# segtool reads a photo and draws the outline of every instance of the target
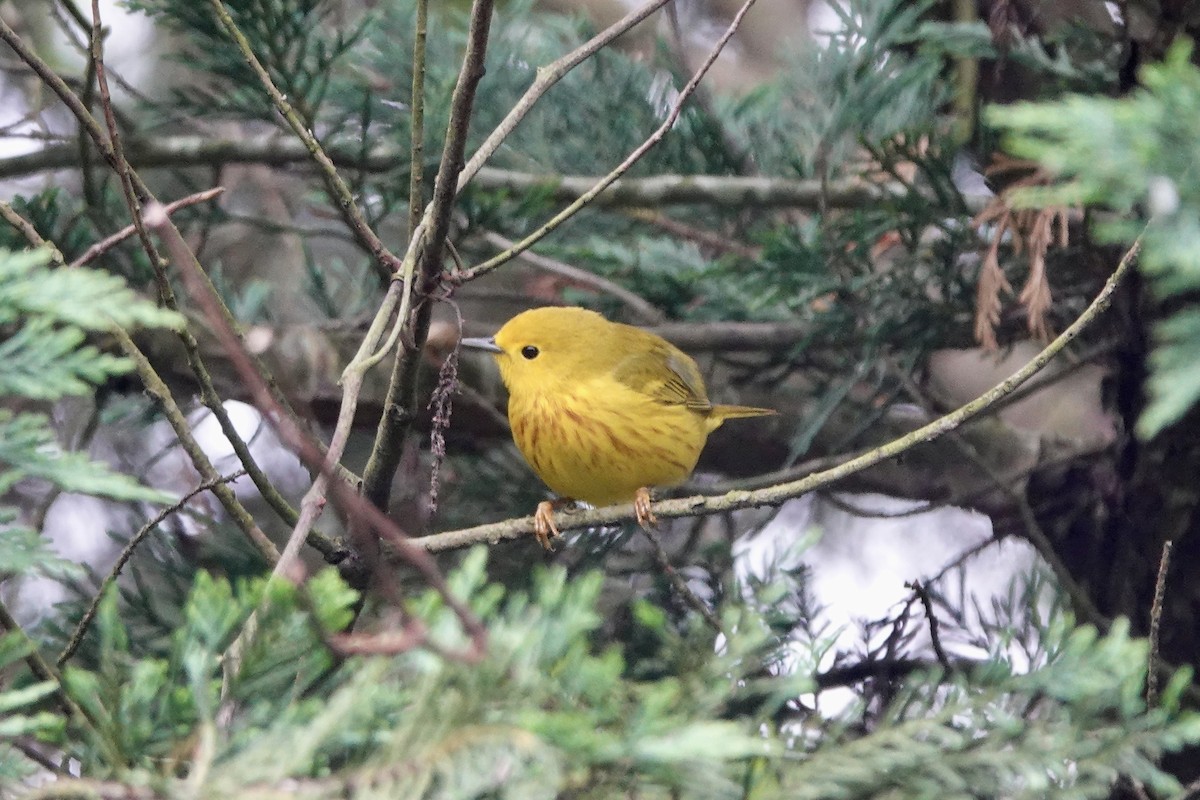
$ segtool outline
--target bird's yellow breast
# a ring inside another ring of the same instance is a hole
[[[599,506],[631,501],[639,488],[676,485],[691,475],[710,428],[705,414],[681,405],[664,404],[609,381],[602,384],[584,384],[569,391],[549,393],[533,392],[512,394],[509,403],[509,418],[516,444],[542,480],[557,494]]]

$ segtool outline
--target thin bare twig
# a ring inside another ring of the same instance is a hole
[[[665,314],[635,293],[607,279],[567,263],[526,250],[517,257],[541,271],[563,278],[576,284],[616,298],[637,315],[642,323],[651,324],[660,323],[665,320]],[[510,249],[516,245],[514,241],[494,231],[483,231],[483,237],[488,243],[502,250]]]
[[[428,25],[428,0],[417,0],[415,12],[413,60],[410,106],[410,166],[408,232],[411,242],[420,224],[424,205],[423,192],[424,148],[424,86],[427,67],[426,62],[426,45]]]
[[[920,580],[915,580],[905,583],[905,587],[911,589],[923,606],[929,626],[932,647],[939,663],[947,673],[953,672],[954,668],[943,647],[940,639],[939,624],[934,608],[933,603],[926,586]]]
[[[471,649],[459,655],[465,660],[474,660],[481,656],[486,646],[486,631],[474,613],[453,594],[436,564],[427,552],[416,546],[386,515],[359,496],[355,490],[338,477],[331,478],[331,465],[322,451],[277,403],[271,393],[270,388],[258,373],[236,332],[228,325],[217,306],[219,299],[215,297],[181,234],[168,217],[158,208],[150,208],[147,214],[147,222],[164,240],[173,262],[181,266],[181,276],[191,295],[208,320],[216,337],[246,384],[255,404],[274,425],[282,441],[292,449],[306,466],[318,473],[318,480],[327,482],[335,500],[361,528],[387,540],[393,549],[409,560],[458,617],[471,640]],[[360,554],[367,558],[366,568],[373,569],[372,548],[377,547],[377,540],[370,536],[359,536]],[[294,531],[285,549],[290,556],[296,552],[304,537]],[[290,557],[278,571],[287,574]],[[331,442],[329,457],[333,457],[334,450]]]
[[[1170,564],[1173,545],[1173,540],[1168,539],[1163,544],[1150,615],[1148,667],[1146,685],[1146,702],[1149,707],[1156,705],[1158,700],[1158,679],[1160,652],[1160,629],[1168,572]]]
[[[211,489],[218,483],[229,483],[247,474],[245,469],[241,469],[229,475],[221,476],[215,480],[203,482],[184,495],[174,504],[162,510],[139,529],[122,550],[113,566],[99,587],[93,600],[76,626],[63,650],[56,659],[56,665],[60,668],[72,657],[81,643],[86,632],[97,613],[102,600],[109,587],[113,584],[142,541],[169,516],[179,511],[195,496]]]
[[[494,0],[475,0],[472,7],[465,53],[452,98],[445,140],[431,199],[404,259],[401,305],[396,324],[405,328],[404,347],[398,348],[390,378],[384,413],[380,419],[371,453],[363,473],[363,493],[378,507],[386,509],[391,487],[409,429],[416,415],[417,373],[432,314],[432,294],[441,279],[443,256],[449,234],[453,204],[457,195],[470,122],[477,89],[483,75]],[[414,301],[419,303],[410,317],[409,309]]]
[[[258,78],[274,105],[298,139],[302,142],[318,168],[329,193],[347,225],[354,233],[359,242],[373,257],[377,273],[383,282],[390,281],[400,267],[400,259],[389,250],[367,222],[347,185],[309,127],[310,123],[302,119],[276,85],[255,54],[249,42],[233,20],[221,0],[210,0],[216,19],[241,52],[247,64]],[[412,169],[419,169],[419,165],[414,164]]]
[[[132,236],[137,232],[135,226],[131,224],[91,246],[81,255],[70,263],[70,267],[75,268],[84,266],[93,260]],[[179,209],[214,199],[225,191],[224,187],[220,186],[192,194],[169,203],[164,206],[166,213],[172,214]]]
[[[663,573],[679,596],[692,608],[698,612],[712,629],[718,634],[724,633],[720,623],[713,611],[691,590],[686,581],[673,566],[657,531],[643,524],[640,528],[654,548],[655,559]]]
[[[165,262],[147,232],[142,210],[143,201],[157,202],[126,160],[108,83],[103,53],[104,33],[100,15],[99,0],[92,0],[92,19],[89,63],[95,72],[108,138],[106,142],[97,124],[84,107],[80,121],[105,153],[107,159],[118,177],[135,232],[153,268],[161,302],[169,308],[178,309],[173,290],[165,272]],[[181,332],[191,365],[206,390],[208,404],[248,470],[265,480],[220,402],[199,356],[194,338],[185,328]],[[277,557],[276,549],[227,486],[216,484],[214,492],[242,532],[270,563]],[[186,425],[179,426],[180,412],[175,407],[174,422],[177,434],[204,479],[212,482],[220,475],[195,441]],[[123,330],[117,333],[123,347],[128,351],[134,345]],[[135,359],[144,379],[148,361]],[[221,310],[228,318],[229,311],[221,302]],[[166,412],[161,392],[158,399]]]

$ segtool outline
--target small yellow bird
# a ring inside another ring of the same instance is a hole
[[[565,501],[580,500],[596,507],[633,500],[639,523],[654,524],[649,489],[679,484],[692,473],[708,435],[727,419],[775,414],[771,409],[710,404],[698,366],[690,357],[661,337],[632,326],[610,322],[597,313],[579,308],[548,307],[526,311],[510,319],[492,338],[463,338],[461,345],[493,353],[510,396],[507,410],[515,443],[541,479]],[[550,536],[561,536],[553,520],[554,502],[540,502],[535,515],[535,534],[545,549],[551,549]]]

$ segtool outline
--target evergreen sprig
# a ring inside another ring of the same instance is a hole
[[[1140,264],[1161,300],[1172,301],[1172,310],[1155,326],[1156,346],[1151,356],[1150,400],[1138,422],[1138,433],[1148,438],[1182,417],[1200,398],[1200,312],[1188,299],[1200,286],[1200,223],[1200,183],[1197,179],[1200,153],[1194,133],[1200,126],[1200,71],[1191,62],[1192,45],[1182,42],[1174,45],[1163,63],[1146,65],[1141,72],[1143,87],[1120,99],[1075,95],[1053,103],[1019,105],[993,109],[987,118],[1007,133],[1011,151],[1037,160],[1063,178],[1061,185],[1022,192],[1023,202],[1032,205],[1093,205],[1121,212],[1119,219],[1100,219],[1095,229],[1104,242],[1130,242],[1141,233],[1143,244]]]
[[[327,0],[253,0],[226,3],[228,11],[275,82],[310,125],[315,125],[331,79],[339,63],[356,42],[363,27],[345,28],[328,23],[337,7]],[[263,95],[256,78],[218,22],[209,3],[184,0],[130,0],[130,8],[151,14],[190,43],[182,61],[217,84],[203,82],[174,92],[177,105],[205,114],[218,113],[276,121],[275,109]]]
[[[82,394],[109,377],[129,371],[131,365],[123,359],[100,352],[94,345],[84,343],[88,332],[101,332],[115,325],[176,326],[182,317],[138,298],[119,277],[101,271],[86,269],[49,269],[47,251],[16,252],[0,251],[0,326],[9,332],[0,346],[0,396],[52,401],[67,395]],[[167,500],[166,494],[142,485],[137,479],[111,470],[79,453],[63,453],[58,446],[46,414],[0,409],[0,491],[6,491],[24,478],[44,479],[64,490],[128,500]]]
[[[298,604],[293,586],[261,579],[236,583],[199,574],[168,656],[138,658],[113,594],[105,599],[97,624],[100,646],[95,667],[68,669],[66,685],[94,723],[92,731],[66,745],[86,774],[157,786],[161,797],[251,797],[288,787],[306,797],[512,798],[622,795],[630,789],[700,798],[841,798],[883,796],[1102,797],[1120,773],[1164,794],[1180,787],[1156,765],[1161,754],[1200,739],[1200,716],[1179,709],[1189,674],[1181,673],[1167,686],[1160,706],[1147,710],[1141,697],[1148,647],[1118,623],[1106,637],[1058,618],[1045,629],[1047,661],[1020,675],[998,665],[950,680],[913,680],[869,731],[772,721],[773,705],[747,705],[736,700],[748,687],[792,700],[814,688],[806,670],[780,674],[768,670],[785,644],[767,625],[752,596],[729,603],[721,617],[729,633],[715,648],[709,636],[671,633],[660,613],[637,615],[665,650],[658,674],[643,679],[630,674],[621,648],[597,642],[599,573],[567,577],[563,569],[538,570],[528,594],[485,582],[485,549],[472,552],[450,579],[457,594],[469,597],[491,632],[489,653],[480,663],[466,664],[425,651],[345,661],[336,673],[307,616],[311,607],[325,625],[345,625],[357,596],[329,569],[308,582],[310,604]],[[243,661],[238,677],[222,691],[222,654],[253,609],[261,608],[258,649]],[[460,634],[441,598],[429,592],[410,611],[446,645]],[[188,748],[197,738],[212,737],[204,748]],[[0,699],[19,705],[26,694]],[[222,705],[226,721],[213,726]]]

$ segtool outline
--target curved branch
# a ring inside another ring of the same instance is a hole
[[[620,301],[641,320],[649,324],[660,323],[666,318],[664,313],[635,293],[599,275],[553,258],[535,253],[530,249],[519,254],[518,258],[537,269],[600,293],[608,295]],[[501,250],[511,249],[515,245],[514,241],[497,232],[485,230],[481,234],[487,243]]]
[[[65,646],[56,659],[56,664],[60,669],[74,654],[99,610],[99,606],[108,591],[143,540],[151,533],[168,517],[180,511],[196,496],[213,488],[216,483],[230,483],[247,474],[244,468],[230,474],[221,476],[213,481],[204,481],[184,495],[175,503],[161,511],[141,527],[133,537],[128,541],[99,587],[91,603],[76,625]]]

